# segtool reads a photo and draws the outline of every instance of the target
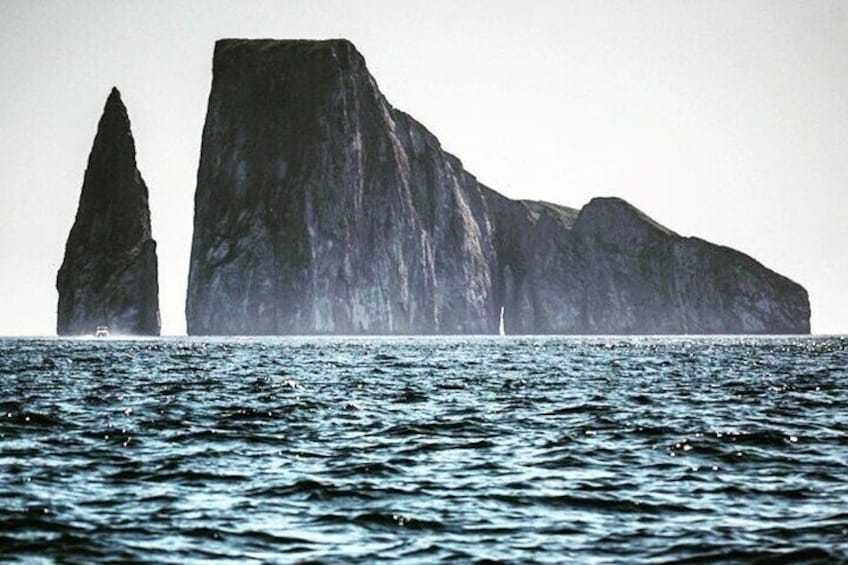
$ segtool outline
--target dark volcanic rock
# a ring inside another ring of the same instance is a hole
[[[76,218],[67,242],[64,260],[57,277],[58,303],[57,331],[59,335],[76,335],[93,334],[97,326],[108,325],[112,334],[137,335],[160,335],[156,244],[151,235],[148,190],[136,166],[134,142],[127,113],[117,89],[113,88],[107,100],[89,157]]]
[[[212,86],[204,132],[195,203],[194,233],[186,309],[189,334],[434,333],[495,333],[503,306],[507,333],[670,333],[809,332],[809,306],[804,289],[737,252],[672,233],[620,199],[595,199],[580,212],[552,204],[510,200],[481,185],[422,125],[386,102],[356,49],[347,41],[222,40],[216,44]]]
[[[810,333],[808,295],[801,286],[777,274],[742,253],[695,238],[682,237],[660,225],[623,200],[616,198],[595,198],[579,212],[547,203],[524,202],[531,212],[529,225],[521,225],[526,238],[522,251],[506,259],[507,286],[505,320],[508,333],[652,334],[777,333]]]
[[[219,41],[216,46],[212,89],[204,132],[195,204],[195,219],[187,307],[189,334],[370,333],[496,332],[496,304],[492,299],[493,236],[482,188],[458,160],[442,151],[437,140],[413,119],[391,108],[380,93],[360,54],[347,41]]]

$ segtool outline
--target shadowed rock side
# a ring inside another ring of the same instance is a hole
[[[59,335],[80,335],[93,334],[98,326],[107,325],[114,335],[160,335],[156,244],[151,235],[147,188],[136,166],[134,142],[127,113],[117,89],[112,89],[105,106],[89,157],[76,218],[67,242],[64,260],[57,277],[58,303],[57,331]]]
[[[626,202],[617,198],[595,198],[579,212],[549,204],[524,202],[531,214],[514,216],[499,223],[524,236],[504,239],[520,243],[500,255],[501,263],[507,333],[652,334],[778,333],[809,333],[810,308],[806,291],[799,285],[765,267],[740,252],[691,237],[680,236],[657,223]]]
[[[204,132],[195,203],[194,231],[186,309],[189,334],[497,333],[501,306],[508,333],[672,333],[809,332],[809,307],[805,290],[741,254],[694,239],[678,237],[619,199],[596,199],[579,212],[548,203],[512,201],[481,185],[419,122],[389,106],[353,45],[345,40],[317,41],[223,40],[216,43],[212,86]]]
[[[455,158],[442,151],[437,140],[413,119],[392,109],[379,92],[360,54],[347,41],[219,41],[216,46],[212,87],[204,133],[195,204],[195,219],[187,305],[189,334],[371,333],[489,333],[497,330],[490,272],[495,261],[492,232],[483,189]]]

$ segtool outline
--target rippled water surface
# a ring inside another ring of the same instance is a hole
[[[194,560],[375,562],[379,560],[434,561],[642,562],[786,560],[834,562],[848,558],[848,338],[446,338],[66,340],[4,339],[0,348],[0,559],[32,560],[185,562]]]

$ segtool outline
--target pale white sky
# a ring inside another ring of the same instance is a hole
[[[580,207],[597,194],[623,197],[671,229],[739,249],[805,286],[811,295],[814,333],[848,333],[848,212],[848,2],[840,1],[478,1],[243,1],[163,2],[3,0],[0,11],[0,335],[53,335],[57,298],[54,283],[78,201],[84,170],[100,113],[111,86],[120,88],[131,118],[140,169],[149,187],[154,236],[158,243],[163,334],[185,333],[184,307],[199,149],[210,83],[213,42],[219,38],[348,38],[356,44],[389,102],[420,120],[483,182],[510,197],[540,199]]]

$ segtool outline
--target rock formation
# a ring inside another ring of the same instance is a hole
[[[122,335],[159,335],[160,330],[156,244],[151,235],[147,188],[136,166],[135,148],[127,112],[117,89],[113,88],[107,100],[90,153],[75,221],[67,241],[64,260],[57,277],[58,303],[57,329],[58,335],[80,335],[93,334],[98,326],[109,326],[111,333]]]
[[[781,333],[809,333],[810,310],[806,291],[800,286],[766,268],[740,252],[691,237],[682,237],[662,226],[619,198],[595,198],[579,211],[541,202],[521,202],[530,214],[518,212],[498,224],[524,237],[506,237],[513,246],[499,254],[507,333],[650,334]]]
[[[194,232],[186,309],[189,334],[497,333],[502,307],[507,333],[809,333],[809,305],[805,289],[736,251],[674,234],[620,199],[595,199],[579,211],[552,204],[509,200],[479,183],[420,123],[387,103],[354,46],[345,40],[315,41],[221,40],[215,46],[212,87],[204,130],[195,202]]]

